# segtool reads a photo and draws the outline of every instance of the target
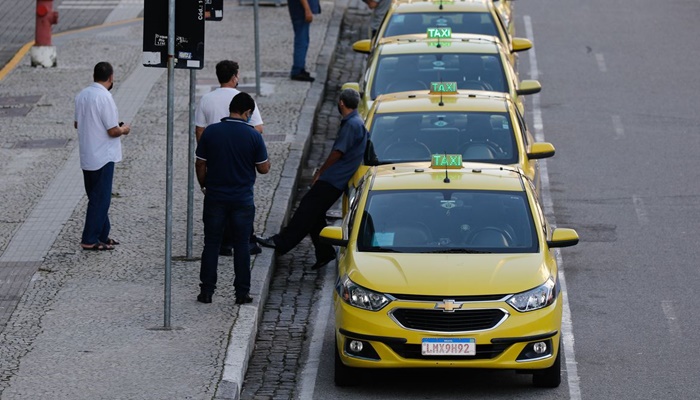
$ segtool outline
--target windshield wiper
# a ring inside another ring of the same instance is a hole
[[[451,253],[472,254],[490,254],[494,253],[490,251],[475,250],[471,249],[457,248],[453,248],[449,249],[431,250],[430,250],[422,252],[420,253]]]

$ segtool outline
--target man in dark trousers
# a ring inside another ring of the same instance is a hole
[[[88,203],[84,228],[81,241],[81,249],[97,251],[112,250],[119,242],[109,237],[111,227],[108,212],[110,207],[113,178],[115,163],[122,161],[121,137],[130,134],[130,126],[120,122],[116,105],[110,92],[114,82],[114,73],[112,65],[107,62],[100,62],[94,66],[92,84],[81,91],[75,98],[75,113],[74,126],[78,131],[80,163],[83,174]]]
[[[312,82],[315,80],[305,68],[306,57],[310,41],[310,26],[313,20],[313,15],[321,13],[320,0],[287,0],[288,8],[294,32],[293,63],[289,77],[293,80]]]
[[[208,125],[202,134],[196,150],[196,172],[198,181],[205,195],[203,212],[204,234],[204,246],[201,259],[200,280],[200,293],[197,297],[198,302],[211,303],[217,280],[218,255],[226,223],[228,223],[233,233],[233,253],[235,277],[234,283],[236,304],[250,303],[252,299],[249,294],[250,286],[250,259],[248,239],[253,228],[255,212],[254,199],[254,185],[257,173],[266,174],[271,170],[266,147],[261,135],[249,123],[255,109],[255,103],[249,94],[242,92],[232,98],[229,108],[230,116],[217,123]]]
[[[318,238],[321,231],[327,224],[325,216],[327,211],[340,197],[345,190],[349,181],[361,163],[367,142],[368,134],[363,121],[357,110],[360,99],[359,93],[352,89],[345,89],[340,94],[338,109],[342,117],[339,130],[331,152],[326,160],[314,177],[311,189],[302,199],[298,208],[292,217],[288,225],[279,233],[267,238],[259,238],[258,241],[262,246],[274,248],[281,254],[285,254],[297,245],[308,233],[311,237],[315,248],[316,262],[311,269],[317,269],[326,265],[335,258],[335,251],[332,245],[321,243]]]

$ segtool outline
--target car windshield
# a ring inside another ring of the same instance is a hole
[[[374,99],[381,94],[415,90],[428,90],[431,82],[456,82],[457,89],[468,90],[486,90],[500,92],[506,92],[504,68],[499,55],[493,54],[457,53],[459,54],[418,54],[384,55],[379,58],[376,69],[371,91],[371,98]]]
[[[389,20],[386,29],[384,33],[384,37],[396,36],[410,34],[425,34],[428,28],[441,27],[450,27],[453,33],[480,34],[492,36],[499,36],[492,14],[485,12],[460,12],[446,13],[427,12],[423,13],[395,13]]]
[[[508,113],[467,112],[412,112],[410,113],[397,113],[375,114],[370,129],[370,144],[366,158],[367,162],[372,165],[417,161],[430,161],[433,154],[462,154],[463,161],[475,161],[502,164],[513,164],[517,162],[516,144],[512,124]]]
[[[533,253],[538,251],[538,242],[528,201],[525,192],[456,190],[378,190],[369,194],[363,214],[357,241],[360,252],[442,253]]]

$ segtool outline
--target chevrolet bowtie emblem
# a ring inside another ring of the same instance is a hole
[[[444,311],[445,312],[454,312],[454,310],[460,309],[463,305],[463,303],[457,303],[453,300],[444,300],[444,301],[435,305],[435,309],[440,309]]]

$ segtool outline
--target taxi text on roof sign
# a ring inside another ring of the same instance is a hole
[[[432,28],[427,28],[427,37],[430,39],[438,39],[451,38],[452,31],[450,27],[436,27]]]
[[[431,86],[430,90],[431,94],[457,94],[457,82],[431,82]]]
[[[431,162],[431,168],[454,169],[461,169],[463,165],[462,164],[462,154],[433,154]]]

